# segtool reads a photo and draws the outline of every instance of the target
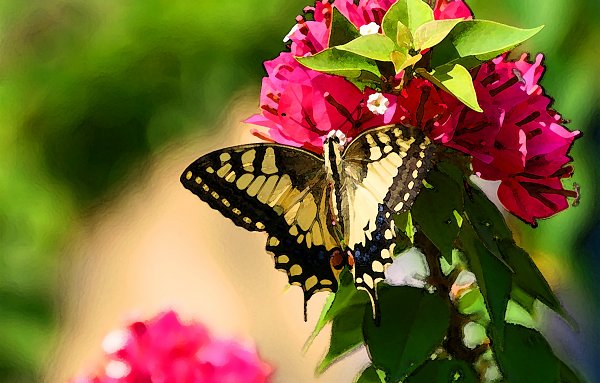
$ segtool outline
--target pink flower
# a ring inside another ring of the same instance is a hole
[[[307,13],[312,13],[314,20],[306,21],[302,15],[296,18],[297,23],[286,37],[285,42],[289,39],[291,42],[290,48],[293,55],[302,57],[320,52],[328,47],[332,12],[332,5],[326,0],[316,2],[315,7],[307,7],[303,10]]]
[[[441,20],[458,18],[462,18],[468,20],[473,18],[472,12],[466,3],[462,0],[436,0],[436,3],[434,7],[434,18],[437,20]]]
[[[131,323],[125,331],[118,331],[109,335],[104,342],[104,348],[107,355],[107,362],[102,373],[95,376],[74,380],[73,383],[132,383],[143,382],[166,383],[260,383],[267,382],[272,369],[259,359],[254,349],[247,347],[235,342],[213,339],[205,327],[197,323],[183,324],[174,312],[170,311],[148,321]]]
[[[350,139],[366,128],[384,124],[385,116],[372,113],[365,103],[371,93],[363,93],[350,82],[341,77],[325,74],[308,69],[299,64],[290,53],[282,53],[277,59],[265,63],[268,76],[263,79],[260,101],[262,112],[249,118],[246,122],[269,128],[266,135],[270,139],[279,143],[306,148],[320,154],[327,132],[334,130],[340,130]]]
[[[568,207],[567,197],[577,197],[576,193],[562,187],[560,179],[571,176],[571,168],[566,166],[570,161],[568,152],[575,138],[579,135],[578,131],[572,132],[563,127],[561,117],[550,108],[551,99],[544,94],[543,89],[538,83],[544,71],[542,64],[543,56],[538,54],[535,62],[529,63],[525,54],[518,61],[510,61],[503,55],[481,66],[475,77],[475,88],[484,113],[476,113],[457,102],[452,106],[457,128],[452,139],[447,145],[473,156],[473,168],[476,174],[485,179],[502,181],[498,194],[501,202],[512,213],[534,225],[537,218],[546,218]]]

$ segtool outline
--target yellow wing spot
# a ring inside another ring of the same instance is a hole
[[[273,246],[274,247],[279,245],[280,243],[279,239],[275,237],[270,237],[269,240],[269,246]]]
[[[374,286],[374,282],[371,276],[370,275],[365,273],[364,275],[363,273],[363,279],[365,284],[371,288],[375,287]]]
[[[309,249],[312,247],[312,236],[310,232],[309,232],[307,233],[306,234],[306,244]]]
[[[386,145],[383,150],[383,152],[387,154],[388,153],[392,151],[393,150],[392,146]]]
[[[236,183],[236,186],[241,190],[243,190],[247,188],[250,183],[254,178],[255,177],[251,174],[247,173],[239,177]]]
[[[327,279],[324,279],[320,281],[321,285],[325,286],[329,286],[333,285],[333,282],[332,281]]]
[[[266,177],[262,175],[256,177],[252,183],[248,188],[246,191],[249,196],[254,197],[259,191],[263,185],[266,179]]]
[[[264,185],[261,189],[257,196],[257,198],[260,202],[265,204],[267,203],[269,198],[273,192],[276,184],[279,178],[278,176],[274,175],[268,178]]]
[[[272,174],[276,173],[278,169],[277,168],[275,162],[275,153],[273,148],[270,147],[266,149],[262,164],[262,168],[261,169],[263,173],[268,174]]]
[[[213,168],[211,167],[207,167],[206,170],[206,172],[211,174],[215,172]]]
[[[302,286],[300,282],[296,281],[295,281],[291,283],[291,285],[296,286]]]
[[[297,236],[299,234],[297,226],[293,225],[295,226],[293,226],[289,229],[289,233],[294,236]]]
[[[414,170],[412,173],[412,177],[416,179],[417,178],[419,173],[418,174],[418,170]]]
[[[231,155],[229,153],[225,152],[221,154],[219,158],[223,162],[229,161],[231,159]]]
[[[390,250],[392,250],[393,250],[393,246],[389,248],[391,249],[389,250],[384,248],[381,252],[381,258],[383,259],[387,259],[391,258]],[[396,244],[392,244],[394,245]]]
[[[234,182],[236,178],[236,174],[235,171],[231,171],[225,178],[226,181],[230,183]]]
[[[227,163],[221,167],[217,172],[217,175],[222,178],[226,176],[231,171],[232,167],[233,166],[229,163]]]
[[[202,179],[199,177],[197,177],[196,176],[195,181],[197,184],[201,184],[202,183]]]
[[[381,142],[384,144],[389,144],[391,141],[390,137],[386,134],[382,132],[378,132],[377,135],[378,138],[380,142]]]
[[[304,234],[303,236],[302,234],[298,236],[297,239],[297,243],[300,244],[304,241]]]
[[[186,179],[189,180],[191,179],[193,175],[191,171],[188,171],[186,174]]]
[[[243,220],[245,223],[250,224],[252,223],[252,220],[248,217],[244,217]]]
[[[318,282],[318,278],[314,275],[307,279],[306,278],[305,284],[306,290],[309,290],[313,288]]]
[[[421,151],[419,154],[419,157],[422,159],[426,158],[425,157],[425,152]]]
[[[237,215],[240,215],[241,213],[241,211],[239,209],[235,208],[231,210],[233,211],[232,212]]]
[[[404,204],[405,203],[401,202],[399,203],[394,207],[394,211],[399,211],[403,208]]]
[[[289,271],[291,276],[298,276],[302,274],[302,268],[301,266],[296,264],[291,267]]]
[[[227,207],[230,207],[231,205],[229,201],[227,199],[223,198],[222,201],[223,205]]]
[[[261,222],[256,222],[255,226],[260,230],[264,230],[265,229],[265,225]]]
[[[219,194],[213,191],[211,194],[211,196],[215,199],[219,199],[220,195],[219,197]]]
[[[409,194],[411,193],[406,193],[404,196],[404,200],[405,202],[409,200],[411,195]]]
[[[277,258],[277,262],[281,264],[285,264],[289,263],[290,260],[288,256],[286,255],[282,255]]]
[[[208,186],[207,186],[205,183],[202,187],[204,191],[208,192],[210,190]]]
[[[393,234],[391,230],[387,229],[384,234],[385,239],[390,240],[393,238]]]
[[[395,128],[392,130],[392,134],[396,137],[401,137],[402,135],[402,133],[400,129],[399,128]]]
[[[382,153],[381,149],[377,146],[375,146],[370,148],[370,160],[374,161],[378,160],[382,157]]]
[[[384,267],[382,263],[376,260],[376,261],[373,262],[371,266],[373,271],[378,272],[382,272],[384,271]]]
[[[355,280],[355,282],[359,284],[363,282],[363,279],[359,277],[358,276]]]
[[[323,245],[323,241],[322,236],[320,224],[316,221],[313,225],[312,230],[312,240],[315,245]]]
[[[311,225],[314,221],[316,217],[317,213],[317,206],[315,202],[312,194],[308,194],[302,201],[300,205],[296,219],[297,223],[303,231],[308,231]]]
[[[412,189],[411,190],[413,189],[415,184],[414,181],[410,181],[412,182],[409,182],[408,186],[407,184],[408,189]]]
[[[253,162],[255,158],[256,152],[253,148],[243,153],[241,157],[242,162],[244,170],[248,172],[252,172],[254,171]]]
[[[419,169],[423,164],[423,163],[420,159],[419,161],[417,161],[416,165]]]

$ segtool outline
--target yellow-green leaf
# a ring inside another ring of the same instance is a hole
[[[414,45],[415,49],[420,50],[430,48],[440,43],[452,30],[455,26],[463,20],[461,19],[450,19],[446,20],[435,20],[426,23],[417,28],[414,34]]]
[[[390,61],[390,54],[395,48],[394,42],[387,36],[380,34],[374,34],[370,35],[361,36],[343,45],[335,47],[336,49],[353,53],[357,55],[380,61]]]
[[[483,112],[478,103],[477,97],[473,83],[472,77],[467,69],[461,65],[457,64],[451,64],[436,68],[431,73],[422,68],[417,69],[417,73],[454,96],[470,108],[478,112]]]

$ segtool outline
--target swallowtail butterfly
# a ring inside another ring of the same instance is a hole
[[[409,210],[419,192],[424,178],[431,165],[431,159],[434,147],[419,129],[395,125],[366,130],[345,146],[345,138],[340,131],[331,132],[325,140],[322,157],[303,149],[271,143],[252,144],[230,147],[204,155],[191,164],[182,174],[181,181],[185,187],[237,225],[251,231],[263,231],[268,234],[266,250],[274,255],[275,267],[286,272],[291,284],[300,286],[304,292],[305,302],[317,291],[337,291],[339,273],[345,267],[351,267],[357,288],[366,290],[371,297],[375,316],[377,312],[376,284],[384,279],[384,267],[392,262],[396,235],[392,215]]]

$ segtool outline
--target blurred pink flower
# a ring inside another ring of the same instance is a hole
[[[165,383],[261,383],[268,382],[271,371],[271,367],[259,359],[254,349],[232,341],[213,339],[205,327],[197,323],[183,324],[174,312],[169,311],[148,321],[131,323],[127,329],[114,332],[108,335],[103,344],[108,359],[103,372],[95,376],[75,379],[73,383],[138,383],[142,382]]]
[[[534,225],[537,218],[546,218],[568,207],[567,197],[577,197],[576,192],[562,188],[560,179],[571,176],[571,168],[566,166],[570,161],[568,152],[574,140],[580,133],[576,131],[571,132],[561,125],[565,121],[550,107],[551,101],[539,84],[544,68],[542,64],[543,56],[538,54],[534,63],[529,62],[526,54],[516,61],[509,60],[504,55],[482,65],[479,69],[474,80],[479,101],[484,113],[477,113],[456,101],[452,108],[457,127],[452,140],[446,144],[473,156],[473,168],[476,174],[484,179],[502,181],[498,194],[501,202],[512,213]]]

